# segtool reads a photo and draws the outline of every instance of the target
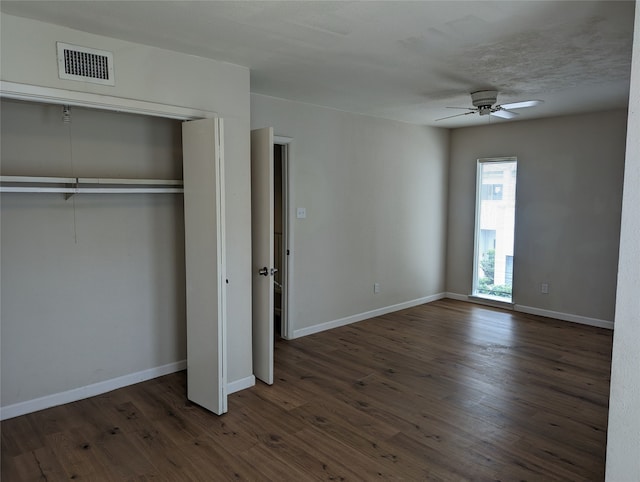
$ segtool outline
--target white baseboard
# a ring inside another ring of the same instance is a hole
[[[614,329],[614,322],[612,321],[598,319],[577,315],[532,307],[516,304],[513,305],[492,303],[488,299],[486,303],[481,299],[474,297],[450,292],[445,293],[446,298],[488,305],[521,312],[560,320],[609,329]]]
[[[514,309],[515,311],[562,320],[587,325],[614,330],[614,322],[612,321],[598,319],[577,315],[553,311],[515,304]]]
[[[445,293],[439,293],[433,295],[393,305],[366,312],[353,315],[343,318],[327,322],[296,330],[293,333],[293,338],[297,338],[328,330],[378,316],[427,303],[445,298]]]
[[[227,395],[249,388],[255,385],[256,382],[254,374],[249,376],[229,383],[228,382],[226,387]]]
[[[4,420],[45,409],[99,395],[117,389],[186,369],[187,364],[185,360],[175,362],[111,379],[85,386],[10,405],[4,407],[0,407],[0,420]]]

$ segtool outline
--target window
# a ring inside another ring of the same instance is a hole
[[[476,221],[474,263],[473,296],[512,302],[513,266],[513,257],[515,214],[517,160],[513,158],[483,159],[478,161],[476,202]]]

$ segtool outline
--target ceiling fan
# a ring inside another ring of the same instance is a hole
[[[435,120],[438,121],[448,119],[455,117],[477,113],[482,116],[489,115],[506,119],[510,119],[520,115],[516,112],[512,112],[511,109],[517,109],[536,106],[544,102],[540,100],[530,100],[499,105],[496,105],[498,92],[494,90],[483,90],[470,93],[474,107],[447,107],[451,109],[463,109],[469,111],[463,113],[445,117]]]

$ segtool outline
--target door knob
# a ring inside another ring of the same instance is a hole
[[[276,274],[278,272],[278,268],[271,268],[271,272],[270,273],[272,276]]]
[[[267,276],[269,275],[269,271],[267,267],[262,267],[264,268],[259,269],[258,274],[259,272],[259,275]]]

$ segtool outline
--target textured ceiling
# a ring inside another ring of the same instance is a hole
[[[300,2],[234,1],[229,2],[153,1],[1,1],[0,9],[8,14],[36,19],[98,34],[243,65],[251,69],[251,92],[414,123],[450,127],[490,122],[487,116],[468,115],[435,123],[435,119],[458,113],[447,106],[471,106],[470,91],[491,88],[499,91],[498,104],[531,99],[544,100],[541,106],[519,110],[519,119],[559,115],[625,107],[628,101],[634,5],[634,1],[484,1]],[[491,122],[508,122],[492,117]]]

